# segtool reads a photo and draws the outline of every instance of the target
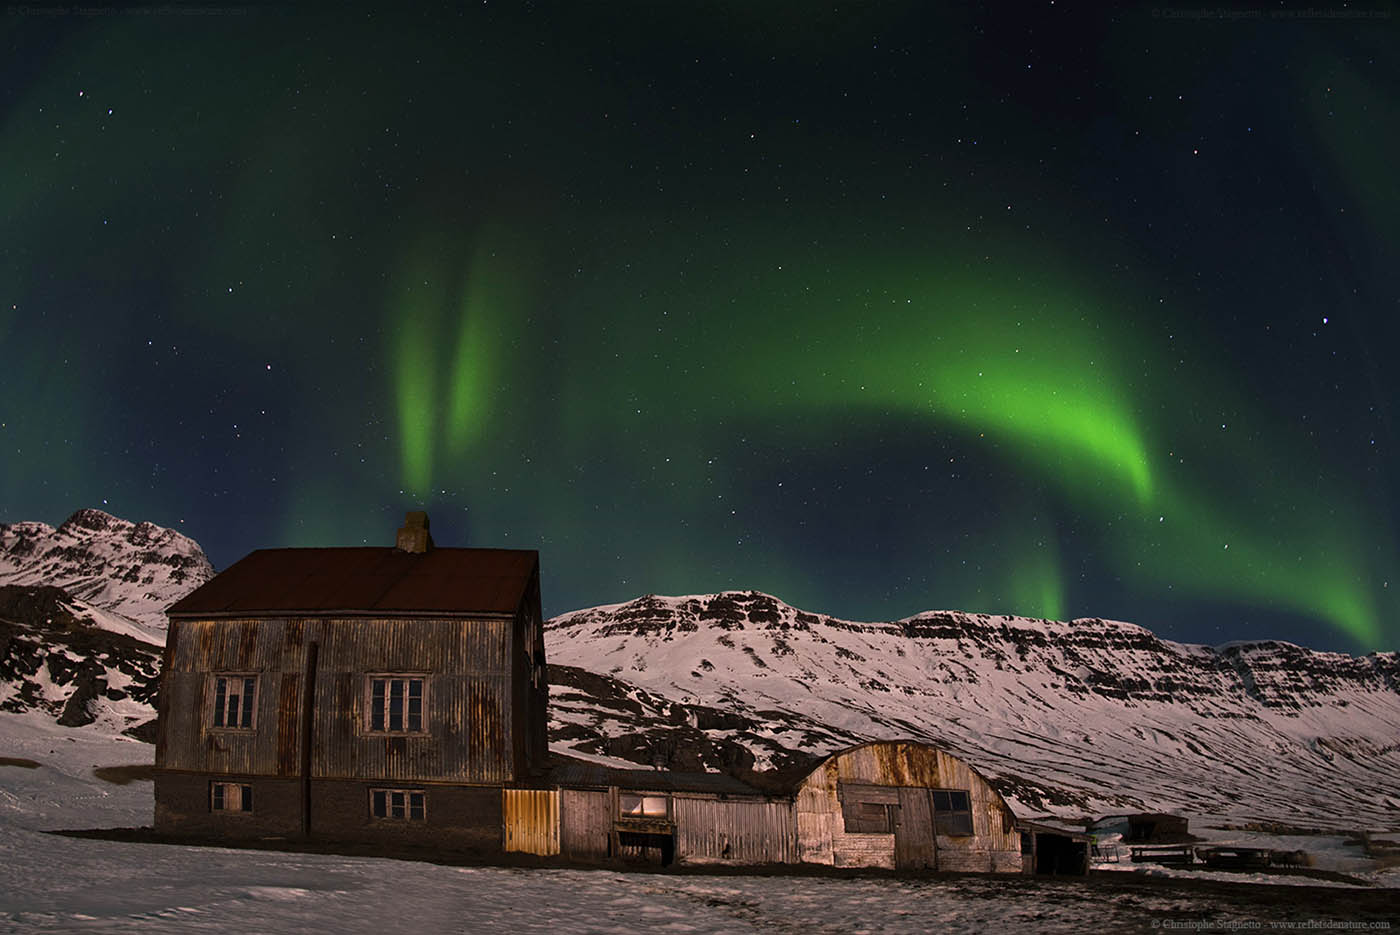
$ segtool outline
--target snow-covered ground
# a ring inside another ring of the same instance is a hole
[[[0,765],[0,932],[318,932],[357,933],[415,932],[612,933],[917,933],[946,929],[1046,932],[1145,929],[1171,921],[1207,919],[1219,927],[1261,921],[1383,917],[1387,894],[1371,890],[1298,890],[1299,900],[1266,886],[1218,886],[1148,881],[1142,873],[1125,873],[1110,879],[900,878],[747,877],[461,867],[382,859],[124,843],[49,835],[45,829],[149,825],[153,794],[149,781],[115,785],[94,777],[94,767],[152,762],[152,748],[96,728],[64,729],[40,714],[0,715],[0,757],[40,765]]]

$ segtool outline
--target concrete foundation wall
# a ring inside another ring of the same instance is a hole
[[[353,780],[313,780],[311,784],[310,826],[313,839],[439,846],[490,853],[501,851],[502,819],[501,787],[395,783]],[[275,778],[185,773],[158,773],[155,780],[155,830],[168,834],[211,835],[235,838],[300,837],[302,830],[302,787],[300,781]],[[386,788],[421,790],[426,798],[424,820],[377,818],[371,812],[371,789]],[[247,784],[253,787],[254,810],[250,813],[238,811],[216,811],[211,808],[210,786],[214,781]]]

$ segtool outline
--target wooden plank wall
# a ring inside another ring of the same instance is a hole
[[[569,859],[585,861],[603,860],[608,857],[608,844],[613,822],[611,796],[607,790],[585,790],[561,789],[560,794],[560,835],[561,853]]]
[[[676,857],[679,862],[700,863],[729,862],[744,864],[794,863],[798,859],[791,803],[784,801],[721,799],[711,796],[676,793],[673,797],[673,808],[677,827]]]
[[[894,834],[846,834],[837,786],[846,783],[968,790],[970,794],[974,834],[969,836],[935,835],[938,870],[1019,872],[1021,866],[1019,838],[1012,815],[1000,796],[965,762],[944,752],[921,744],[886,742],[858,747],[829,759],[801,784],[795,802],[798,857],[801,861],[842,866],[895,866]]]
[[[501,784],[516,778],[512,736],[509,620],[417,619],[271,619],[263,620],[174,621],[180,632],[162,686],[162,717],[166,719],[162,767],[167,769],[277,776],[293,775],[300,760],[301,684],[309,642],[319,643],[313,730],[312,775],[317,778],[356,778]],[[372,734],[365,731],[365,675],[376,672],[424,674],[427,697],[427,732],[418,736]],[[256,729],[248,732],[214,729],[209,710],[211,672],[257,674]]]
[[[503,789],[504,850],[547,856],[560,854],[560,790]]]

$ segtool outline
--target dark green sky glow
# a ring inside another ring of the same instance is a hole
[[[881,620],[931,608],[1128,619],[1183,641],[1279,638],[1350,651],[1397,648],[1395,378],[1400,220],[1395,20],[1388,5],[1348,19],[1232,22],[1044,10],[1015,17],[930,15],[923,4],[872,5],[857,12],[712,4],[685,14],[649,3],[520,12],[474,9],[435,16],[297,14],[246,7],[224,16],[4,16],[0,196],[0,521],[61,518],[84,504],[181,528],[222,568],[256,546],[389,543],[405,508],[427,507],[439,543],[540,548],[549,613],[653,593],[756,587],[813,610]]]

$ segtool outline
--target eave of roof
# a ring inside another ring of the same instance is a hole
[[[327,548],[323,549],[269,549],[255,551],[171,606],[167,613],[171,618],[276,616],[511,616],[517,612],[533,577],[538,574],[538,553],[532,550],[434,548],[424,553],[409,553],[390,548]]]

